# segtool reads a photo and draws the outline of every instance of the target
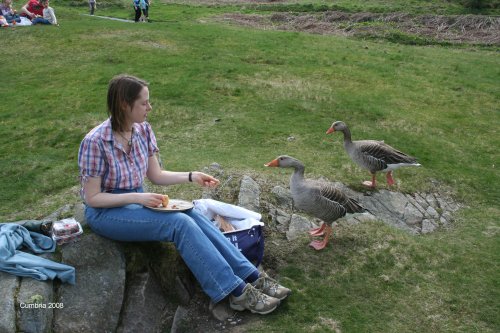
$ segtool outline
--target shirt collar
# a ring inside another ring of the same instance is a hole
[[[108,141],[113,141],[112,129],[111,122],[111,118],[109,118],[104,122],[102,136],[103,140]],[[133,126],[133,134],[132,132],[133,137],[136,137],[138,134],[138,124],[134,123]]]
[[[111,122],[111,118],[109,118],[104,122],[103,127],[102,136],[103,140],[108,141],[113,141],[112,132]]]

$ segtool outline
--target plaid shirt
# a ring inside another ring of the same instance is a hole
[[[145,122],[139,124],[135,123],[132,140],[132,146],[129,154],[126,153],[124,148],[119,142],[114,140],[110,119],[108,119],[101,124],[93,129],[86,135],[81,144],[79,150],[78,161],[82,186],[87,181],[87,177],[101,177],[101,190],[107,192],[117,189],[134,189],[142,186],[148,167],[148,158],[152,156],[159,151],[157,145],[155,136],[149,123]]]

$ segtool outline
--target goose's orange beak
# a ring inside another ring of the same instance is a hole
[[[335,131],[336,130],[332,127],[330,127],[326,132],[326,134],[329,134]]]
[[[272,161],[265,164],[264,165],[264,166],[269,167],[278,167],[279,165],[278,159],[276,159],[272,160]]]

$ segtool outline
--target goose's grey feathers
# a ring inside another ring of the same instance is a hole
[[[350,130],[344,122],[340,121],[335,121],[327,132],[328,133],[335,131],[343,132],[344,138],[344,148],[353,161],[361,167],[369,170],[372,174],[379,171],[390,171],[402,166],[419,166],[416,158],[394,148],[382,141],[372,140],[362,140],[352,141]]]
[[[358,213],[366,211],[357,201],[351,198],[346,195],[332,184],[304,178],[304,166],[302,162],[290,156],[282,155],[276,159],[279,167],[290,167],[294,168],[294,172],[291,177],[290,182],[290,189],[295,207],[311,215],[321,219],[325,222],[330,223],[344,216],[348,213]]]

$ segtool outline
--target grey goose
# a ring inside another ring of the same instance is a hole
[[[368,170],[372,176],[372,181],[363,181],[363,185],[373,188],[376,186],[376,172],[385,172],[388,185],[391,186],[395,183],[391,173],[400,167],[407,166],[420,166],[416,158],[400,151],[381,141],[371,140],[364,140],[352,141],[351,137],[351,133],[347,125],[341,121],[335,121],[327,131],[326,134],[337,132],[342,132],[344,136],[344,147],[346,152],[355,163],[361,167]]]
[[[318,228],[314,228],[309,233],[314,236],[324,236],[323,240],[313,240],[309,245],[317,250],[321,250],[327,245],[332,232],[331,223],[349,213],[361,213],[366,211],[357,201],[349,197],[337,188],[331,183],[310,179],[304,178],[305,165],[297,159],[286,155],[282,155],[264,165],[268,167],[293,168],[294,171],[290,179],[290,189],[295,207],[315,217],[321,219],[324,223]]]

